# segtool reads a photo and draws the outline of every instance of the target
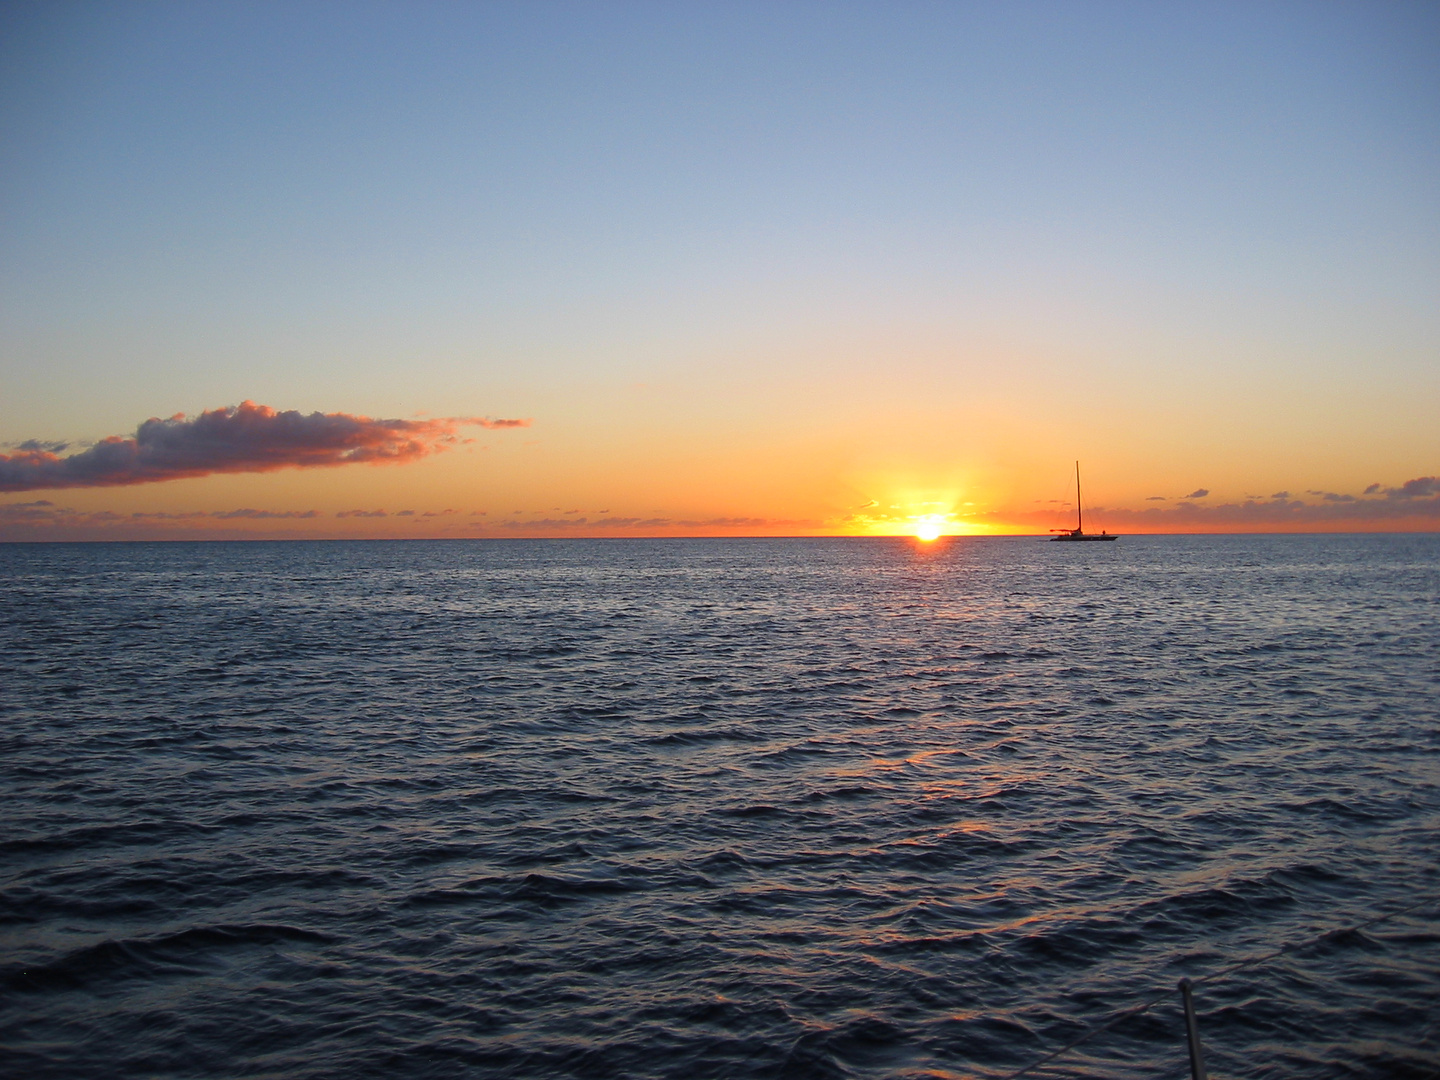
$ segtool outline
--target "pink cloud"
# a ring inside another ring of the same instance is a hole
[[[403,463],[437,452],[459,441],[456,432],[461,427],[511,428],[529,426],[530,420],[457,417],[423,420],[379,419],[340,413],[281,411],[246,400],[241,405],[206,411],[191,419],[179,414],[168,419],[151,418],[140,425],[134,437],[110,436],[81,452],[62,457],[35,440],[21,445],[17,453],[0,456],[0,492],[141,484],[221,473],[264,472],[285,468],[329,467],[359,463]]]

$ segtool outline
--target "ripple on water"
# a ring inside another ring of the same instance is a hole
[[[1063,1043],[1145,993],[1295,940],[1312,943],[1199,990],[1211,1067],[1220,1075],[1392,1077],[1440,1075],[1440,913],[1433,907],[1353,933],[1329,930],[1437,892],[1440,728],[1436,712],[1440,537],[1137,537],[1079,552],[1026,539],[914,543],[882,540],[31,545],[0,546],[0,712],[8,827],[0,842],[0,1029],[16,1073],[45,1076],[996,1077]],[[1047,1076],[1147,1077],[1184,1070],[1177,1011],[1169,1000],[1064,1058]]]

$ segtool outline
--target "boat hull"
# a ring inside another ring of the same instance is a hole
[[[1051,542],[1090,542],[1113,541],[1117,539],[1117,535],[1111,534],[1085,534],[1079,535],[1065,534],[1051,537]]]

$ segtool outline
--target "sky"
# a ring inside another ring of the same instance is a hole
[[[1086,527],[1135,532],[1440,530],[1440,6],[1423,2],[743,2],[10,2],[0,5],[0,540],[532,536],[951,534],[1036,533],[1073,525],[1075,461],[1083,463]]]

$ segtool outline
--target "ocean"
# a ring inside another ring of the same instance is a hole
[[[1002,1078],[1141,1002],[1162,999],[1029,1075],[1110,1079],[1189,1075],[1176,980],[1195,979],[1199,1034],[1214,1077],[1440,1077],[1440,535],[1130,537],[1105,545],[1051,545],[1035,538],[550,540],[0,545],[0,799],[0,1072],[19,1077]],[[1238,962],[1294,945],[1276,958],[1216,976]]]

